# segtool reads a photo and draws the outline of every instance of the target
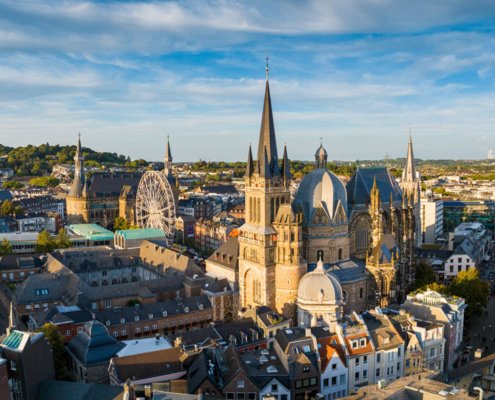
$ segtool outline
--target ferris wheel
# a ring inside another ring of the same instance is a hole
[[[175,203],[172,189],[166,177],[162,172],[156,171],[148,171],[143,174],[138,185],[136,200],[136,215],[137,223],[140,228],[157,228],[162,230],[165,234],[165,239],[170,246],[173,242],[175,237],[175,224],[176,218]]]

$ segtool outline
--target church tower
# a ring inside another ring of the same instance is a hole
[[[410,134],[408,145],[406,164],[403,172],[401,185],[403,200],[402,215],[403,225],[402,248],[402,263],[404,266],[404,275],[405,285],[410,289],[414,286],[415,274],[415,248],[420,246],[421,238],[420,201],[420,178],[416,171],[413,148],[412,138]]]
[[[372,285],[370,305],[385,307],[397,301],[397,275],[399,268],[399,250],[394,237],[392,233],[384,233],[383,211],[380,196],[380,192],[375,178],[370,195],[370,209],[372,236],[372,243],[366,258],[366,268],[372,277]]]
[[[167,140],[165,152],[164,163],[164,168],[163,172],[169,183],[171,187],[173,194],[175,205],[176,210],[178,209],[179,193],[179,183],[178,178],[173,175],[173,160],[170,143],[169,136],[167,136]]]
[[[253,160],[251,146],[249,147],[245,177],[245,223],[239,230],[239,280],[240,306],[245,308],[265,305],[277,310],[276,272],[277,258],[277,231],[273,225],[278,212],[282,205],[290,205],[290,173],[287,156],[285,151],[282,169],[279,165],[269,85],[267,64],[267,75],[261,125],[257,153],[257,159]],[[297,296],[297,288],[294,295]]]
[[[74,178],[69,192],[66,199],[67,219],[69,223],[74,223],[87,222],[89,219],[89,213],[87,199],[88,188],[84,173],[84,158],[81,145],[80,134],[79,134],[74,161]]]

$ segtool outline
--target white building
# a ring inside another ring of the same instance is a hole
[[[443,234],[443,201],[438,199],[430,198],[422,198],[420,204],[421,232],[422,244],[434,244],[439,237]]]
[[[367,312],[362,315],[363,319],[366,324],[374,345],[375,350],[374,357],[374,369],[370,383],[385,380],[387,383],[396,380],[404,375],[404,367],[405,341],[396,329],[388,316],[383,314],[381,310],[377,307],[376,311],[371,311]]]
[[[343,350],[343,346],[337,334],[334,334],[326,338],[317,339],[321,363],[320,392],[323,396],[325,400],[333,400],[338,398],[347,396],[348,390],[347,382],[348,380],[348,370],[346,364],[345,354]]]
[[[445,371],[451,370],[459,357],[461,344],[463,338],[464,318],[465,310],[467,306],[463,298],[455,298],[448,296],[444,296],[434,291],[430,290],[408,295],[401,307],[418,319],[426,320],[443,324],[444,328],[443,334],[445,339],[444,355],[444,367]]]

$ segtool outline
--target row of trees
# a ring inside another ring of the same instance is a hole
[[[45,253],[51,252],[57,249],[63,249],[71,247],[71,243],[68,235],[66,229],[61,228],[56,236],[52,236],[47,230],[43,230],[38,234],[35,249],[36,252]]]
[[[17,205],[16,205],[11,201],[7,199],[3,201],[0,205],[0,216],[4,216],[21,215],[24,211],[21,206]]]

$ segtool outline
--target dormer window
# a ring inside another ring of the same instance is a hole
[[[120,323],[123,323],[121,324],[125,323],[125,318],[121,318],[120,321]]]
[[[148,316],[149,319],[153,319],[154,316],[152,316],[154,315],[150,313]]]
[[[198,306],[199,310],[203,310],[203,304],[199,304]]]
[[[134,318],[135,321],[139,321],[139,316],[136,315]]]
[[[188,313],[189,311],[189,307],[185,306],[187,307],[184,307],[184,312]]]
[[[167,311],[162,311],[162,316],[166,317],[167,315]]]
[[[361,347],[367,346],[366,345],[366,339],[362,338],[361,340],[360,338],[359,345]]]
[[[111,324],[109,320],[106,321],[106,326],[110,326],[110,324]]]

